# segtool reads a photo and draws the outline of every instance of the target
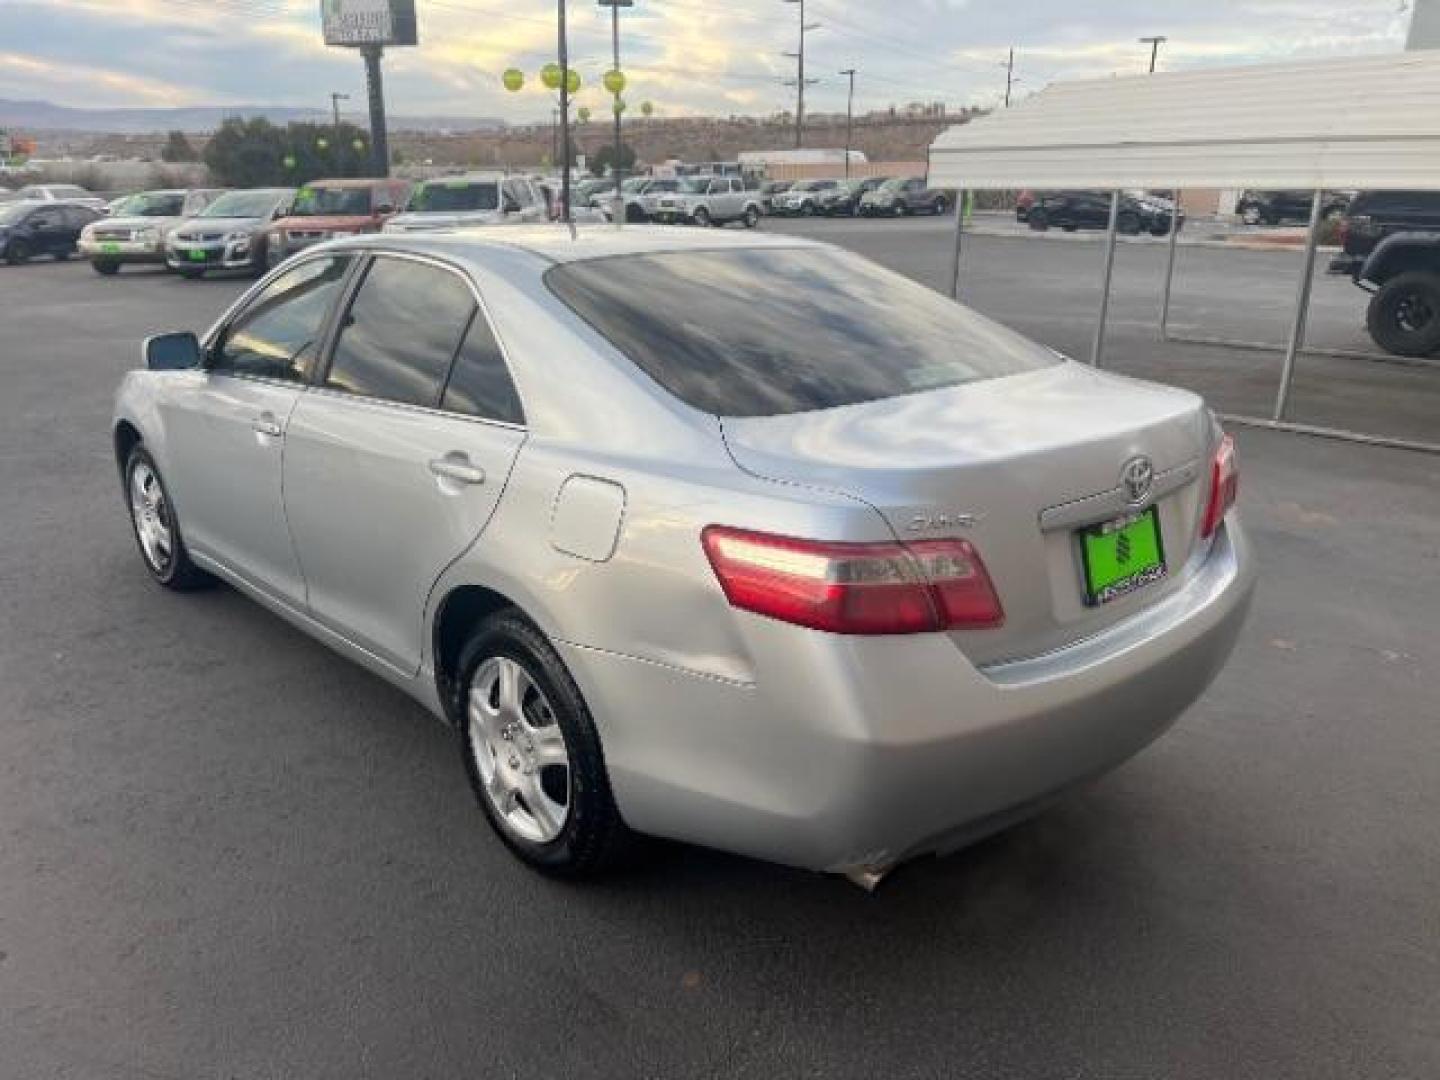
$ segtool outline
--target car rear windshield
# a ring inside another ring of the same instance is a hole
[[[1060,362],[1053,353],[929,289],[852,254],[830,250],[753,248],[727,251],[689,251],[613,257],[563,264],[545,274],[549,289],[665,389],[694,408],[724,416],[743,417],[788,414],[866,402],[1044,368]]]
[[[417,186],[406,209],[411,212],[493,211],[499,208],[500,198],[499,185],[493,181],[474,182],[470,181],[440,181]]]
[[[311,185],[300,189],[296,196],[292,212],[293,216],[369,216],[372,211],[372,189],[364,187],[320,187]]]

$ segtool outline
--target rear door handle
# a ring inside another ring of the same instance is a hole
[[[259,434],[279,438],[282,434],[282,427],[273,414],[267,412],[252,420],[252,429]]]
[[[430,471],[438,477],[470,485],[478,485],[485,483],[486,475],[483,469],[472,464],[462,455],[437,458],[429,462]]]

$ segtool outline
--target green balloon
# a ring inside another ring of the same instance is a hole
[[[561,84],[562,70],[559,64],[553,62],[545,65],[541,70],[541,79],[544,86],[552,90],[558,90]]]
[[[628,82],[623,72],[617,69],[613,69],[604,73],[603,80],[604,89],[613,95],[622,94]]]
[[[282,160],[282,164],[287,169],[294,169],[297,165],[297,160],[294,154],[286,154]]]
[[[591,120],[592,112],[589,107],[581,107],[577,112],[578,119],[583,123],[587,123]]]
[[[327,139],[322,137],[317,139],[316,142],[317,149],[323,151],[328,149],[329,143]]]
[[[352,148],[357,152],[362,152],[365,148],[365,142],[361,139],[358,138],[352,141]]]
[[[524,74],[520,69],[514,68],[510,68],[505,71],[502,76],[502,83],[506,90],[510,92],[518,92],[523,88],[525,80]]]
[[[627,106],[624,100],[618,96],[614,99],[613,108],[614,113],[618,116],[622,114],[626,111]]]
[[[573,96],[581,89],[581,78],[577,70],[571,69],[567,72],[566,83],[566,88],[569,95]]]
[[[653,115],[655,110],[653,104],[649,101],[644,101],[640,107],[641,113],[647,118]]]

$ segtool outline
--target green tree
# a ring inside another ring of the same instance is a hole
[[[199,156],[183,132],[179,130],[173,130],[168,133],[167,141],[161,152],[162,160],[170,163],[194,162],[199,160]]]
[[[606,143],[600,147],[590,160],[590,169],[596,177],[604,176],[612,167],[615,160],[615,147],[613,143]],[[637,157],[635,150],[629,145],[622,142],[620,149],[620,159],[621,167],[627,172],[633,172]]]
[[[204,159],[216,182],[233,187],[294,186],[322,178],[366,176],[369,172],[369,133],[350,123],[339,124],[292,123],[281,129],[263,118],[232,118],[225,121],[206,146]]]

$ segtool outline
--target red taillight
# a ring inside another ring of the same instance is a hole
[[[1201,537],[1208,538],[1215,534],[1229,509],[1235,504],[1238,492],[1238,464],[1232,436],[1224,435],[1212,462],[1210,495],[1202,523]]]
[[[713,525],[702,532],[703,547],[731,605],[797,625],[839,634],[903,634],[1000,625],[1004,615],[988,575],[974,547],[964,540],[941,540],[912,544],[826,543],[778,536]]]

